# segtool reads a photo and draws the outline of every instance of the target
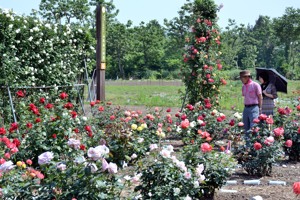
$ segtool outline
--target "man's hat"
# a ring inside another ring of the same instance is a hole
[[[240,77],[251,76],[250,71],[248,70],[242,70],[240,73]]]

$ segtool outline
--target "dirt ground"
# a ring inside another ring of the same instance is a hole
[[[238,193],[225,193],[220,191],[220,190],[216,192],[215,200],[248,200],[255,196],[261,196],[265,200],[293,200],[300,199],[300,196],[298,197],[293,193],[292,186],[294,182],[300,182],[300,163],[294,163],[286,162],[284,163],[280,163],[276,166],[273,167],[272,174],[271,176],[260,177],[256,177],[250,176],[241,168],[237,168],[235,172],[228,180],[236,180],[238,185],[228,185],[223,187],[222,189],[232,190],[236,190]],[[243,185],[244,180],[255,180],[260,179],[260,185]],[[285,181],[287,185],[270,185],[268,181]]]

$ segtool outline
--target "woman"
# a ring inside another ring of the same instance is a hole
[[[278,98],[277,97],[277,91],[275,85],[269,82],[269,77],[268,73],[264,72],[263,72],[259,74],[259,80],[261,84],[262,93],[263,97],[262,109],[261,113],[264,114],[268,115],[266,116],[273,115],[274,113],[274,108],[275,106],[274,99]]]

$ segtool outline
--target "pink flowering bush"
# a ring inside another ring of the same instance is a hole
[[[221,112],[217,110],[217,105],[211,103],[210,99],[206,99],[202,102],[198,102],[194,105],[188,104],[185,106],[181,112],[176,113],[176,128],[175,133],[181,136],[184,143],[187,144],[198,144],[203,142],[203,140],[209,143],[214,143],[220,140],[226,140],[231,139],[233,131],[233,127],[237,121],[232,124],[233,120],[229,121],[226,115]],[[238,127],[237,129],[243,129]]]
[[[289,108],[290,107],[282,108],[281,107],[277,109],[277,114],[275,118],[276,119],[275,123],[284,128],[284,132],[283,136],[284,138],[284,142],[283,147],[286,154],[289,158],[289,160],[294,161],[300,161],[300,98],[298,98],[295,102],[294,100],[294,105],[293,109]]]
[[[248,141],[246,138],[245,144],[239,146],[235,149],[234,153],[238,161],[243,167],[247,172],[248,174],[261,176],[270,175],[272,171],[272,165],[276,162],[281,158],[283,154],[282,150],[282,146],[284,131],[283,127],[274,127],[273,123],[274,123],[273,119],[263,114],[261,114],[258,119],[254,120],[256,124],[252,129]]]

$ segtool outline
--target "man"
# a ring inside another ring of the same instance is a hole
[[[253,120],[257,118],[261,112],[262,106],[262,92],[261,88],[259,84],[251,80],[251,76],[250,71],[246,70],[244,70],[240,72],[240,78],[243,84],[242,89],[242,94],[244,97],[244,102],[243,119],[245,134],[246,139],[247,141],[249,135],[249,131],[253,125],[254,125]]]

